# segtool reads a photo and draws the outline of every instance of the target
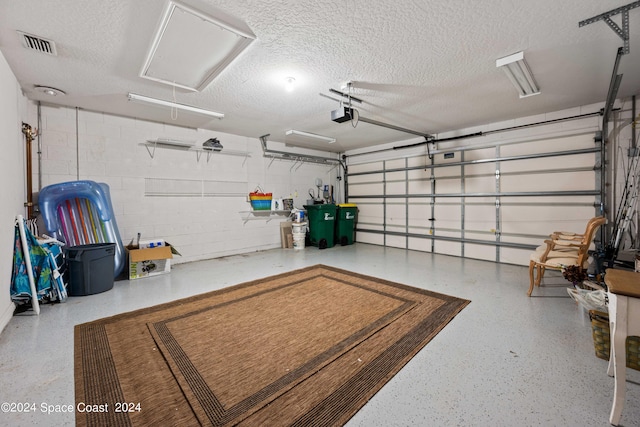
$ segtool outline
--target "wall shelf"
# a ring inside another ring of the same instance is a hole
[[[149,155],[152,159],[155,157],[156,150],[157,148],[178,150],[196,152],[196,160],[199,162],[203,153],[207,153],[207,161],[208,163],[212,155],[226,155],[237,156],[246,158],[251,157],[251,152],[223,149],[218,151],[204,148],[200,146],[195,146],[193,142],[164,139],[158,139],[156,140],[148,140],[140,144],[141,145],[145,146]]]
[[[239,212],[243,217],[244,223],[245,223],[251,220],[258,220],[260,219],[265,220],[268,222],[274,218],[278,218],[283,219],[289,216],[291,212],[290,210],[252,210],[250,211],[243,211]]]

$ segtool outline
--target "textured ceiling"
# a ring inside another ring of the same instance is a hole
[[[166,2],[155,0],[0,0],[0,49],[29,99],[254,137],[269,133],[272,141],[296,143],[284,134],[291,128],[333,137],[337,143],[314,142],[312,146],[337,152],[412,138],[416,136],[367,123],[333,123],[329,114],[339,103],[319,95],[352,80],[352,94],[365,102],[354,105],[362,117],[420,132],[431,134],[604,101],[606,97],[617,49],[623,41],[602,21],[579,28],[577,22],[631,3],[627,0],[549,0],[527,1],[499,0],[395,0],[303,1],[289,0],[232,1],[228,0],[186,0],[182,3],[244,23],[256,37],[254,43],[202,92],[190,93],[138,77]],[[541,89],[541,95],[520,99],[504,73],[495,67],[495,60],[522,50]],[[631,53],[622,57],[619,72],[624,74],[618,97],[640,94],[640,7],[629,11]],[[223,112],[226,118],[210,120],[180,112],[174,122],[168,110],[127,102],[128,91]],[[55,41],[58,52],[56,58],[24,48],[16,29]],[[64,90],[68,95],[51,98],[34,90],[34,85],[48,85]],[[284,90],[286,76],[296,77],[296,88],[291,94]],[[611,18],[620,24],[621,14]]]

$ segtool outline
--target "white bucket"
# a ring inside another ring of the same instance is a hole
[[[306,227],[307,223],[305,222],[298,223],[294,222],[292,224],[292,231],[294,234],[297,233],[306,233]]]
[[[293,248],[296,249],[304,249],[305,247],[305,241],[306,233],[302,232],[303,233],[299,233],[293,232]]]

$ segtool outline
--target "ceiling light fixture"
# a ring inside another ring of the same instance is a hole
[[[35,85],[34,88],[37,91],[45,94],[50,96],[65,95],[67,93],[62,90],[52,87],[47,86]]]
[[[301,131],[295,130],[288,130],[287,132],[286,130],[286,135],[296,135],[311,138],[322,140],[329,143],[333,143],[337,141],[335,140],[337,139],[329,137],[312,133],[308,132]]]
[[[158,99],[132,93],[128,93],[128,100],[130,101],[142,103],[169,107],[189,112],[206,115],[216,118],[220,119],[224,118],[224,114],[201,108],[175,102]]]
[[[540,94],[540,90],[537,85],[533,76],[524,58],[524,54],[522,51],[497,60],[496,61],[496,67],[503,69],[512,83],[518,91],[521,98]]]
[[[296,79],[293,77],[286,77],[285,82],[286,80],[285,86],[285,90],[288,92],[293,92],[294,88],[295,90],[295,85]]]

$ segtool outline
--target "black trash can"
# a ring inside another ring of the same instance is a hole
[[[114,282],[115,243],[97,243],[84,245],[65,247],[64,249],[68,275],[68,287],[67,291],[70,296],[83,296],[95,294],[107,291],[113,288]]]

